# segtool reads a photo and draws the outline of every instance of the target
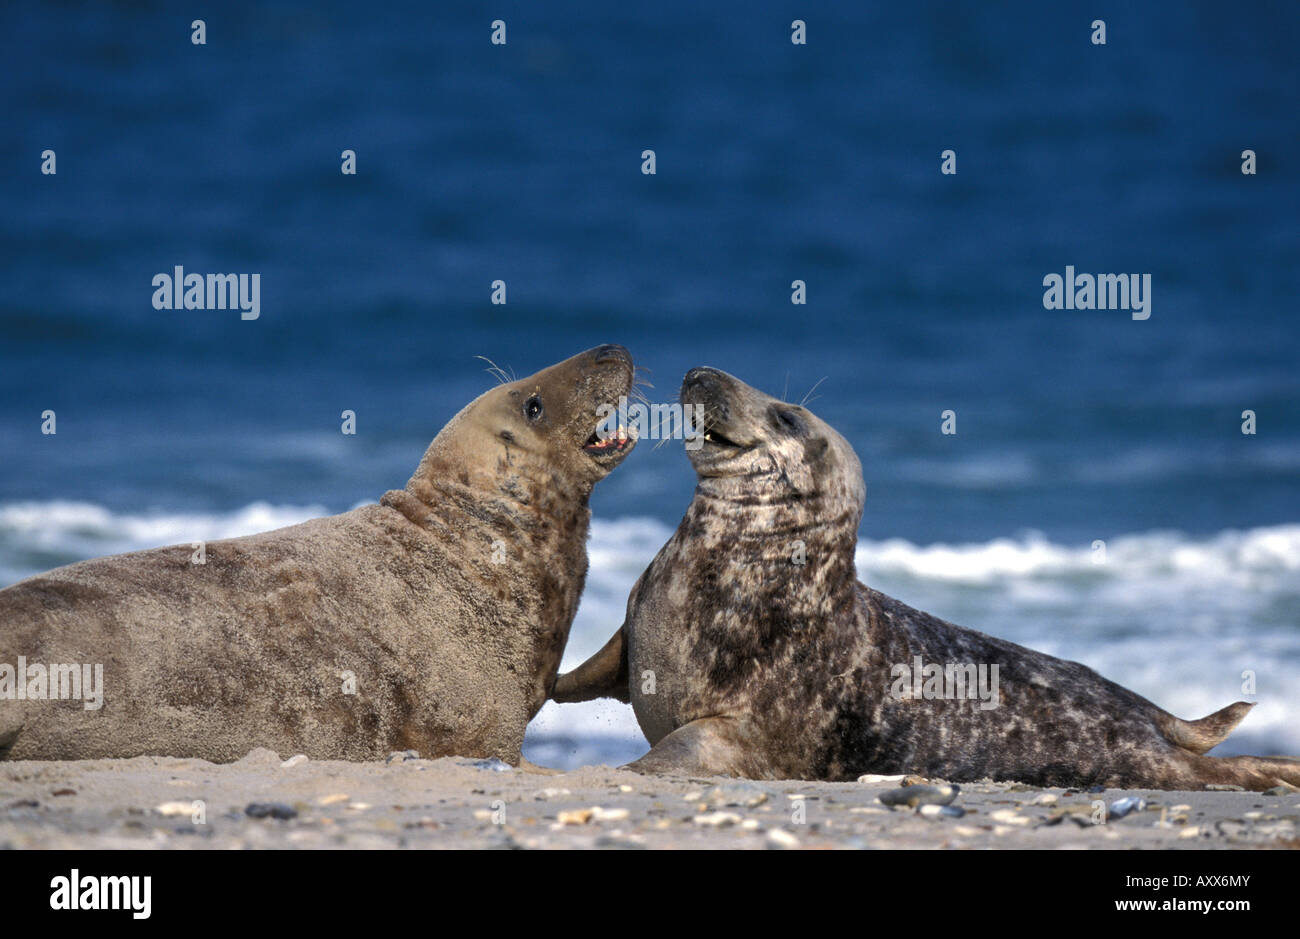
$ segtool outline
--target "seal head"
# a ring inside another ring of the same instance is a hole
[[[406,488],[412,495],[425,498],[447,481],[524,505],[555,503],[558,496],[584,506],[595,484],[602,479],[630,453],[637,440],[625,427],[608,430],[604,419],[633,386],[634,372],[631,356],[623,346],[610,344],[592,349],[524,378],[503,383],[479,396],[452,418],[430,445]]]
[[[804,407],[770,397],[725,372],[707,367],[697,367],[685,374],[680,393],[681,403],[700,407],[704,414],[703,445],[687,452],[700,480],[698,491],[715,498],[740,500],[747,504],[808,499],[842,501],[854,507],[860,520],[865,494],[860,463],[850,444],[835,430]]]

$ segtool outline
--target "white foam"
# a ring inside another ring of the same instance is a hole
[[[1198,537],[1164,530],[1107,538],[1105,564],[1098,564],[1091,544],[1065,545],[1031,532],[977,543],[919,545],[903,539],[862,540],[855,553],[859,575],[866,583],[936,616],[1085,664],[1182,717],[1199,717],[1240,698],[1261,702],[1222,752],[1245,752],[1252,748],[1300,754],[1300,551],[1300,525],[1279,525]],[[322,507],[254,503],[229,513],[116,513],[91,503],[56,501],[0,504],[0,585],[82,558],[200,540],[209,541],[273,529],[329,513]],[[599,649],[622,623],[631,586],[673,531],[655,518],[594,519],[589,544],[590,571],[562,666],[571,669]],[[529,728],[529,758],[552,765],[627,761],[647,747],[628,705],[610,701],[568,705],[548,704]],[[1243,673],[1254,673],[1258,698],[1243,693]]]
[[[984,583],[1003,578],[1076,574],[1131,580],[1183,576],[1238,585],[1248,584],[1252,577],[1300,571],[1300,525],[1282,525],[1242,531],[1229,530],[1200,541],[1177,532],[1157,532],[1120,536],[1107,541],[1103,556],[1090,545],[1069,547],[1052,543],[1034,531],[1015,538],[999,538],[985,543],[919,546],[903,539],[859,542],[855,561],[860,571],[903,573],[922,578]]]

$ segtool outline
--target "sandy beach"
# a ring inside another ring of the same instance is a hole
[[[0,849],[290,848],[763,849],[1035,848],[1048,849],[1223,849],[1300,847],[1300,791],[1270,795],[1233,791],[1170,792],[1109,790],[1099,793],[987,782],[963,784],[947,816],[923,815],[909,808],[889,809],[877,797],[900,786],[898,780],[845,783],[650,777],[601,766],[554,774],[517,770],[499,762],[454,758],[425,760],[399,753],[382,762],[354,763],[287,758],[259,748],[233,764],[155,757],[77,762],[14,762],[0,764]],[[1098,799],[1109,807],[1132,796],[1146,805],[1098,824]]]

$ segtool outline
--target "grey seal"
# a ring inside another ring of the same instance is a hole
[[[482,394],[453,417],[433,440],[404,489],[389,491],[375,504],[270,532],[206,544],[204,564],[194,563],[190,544],[73,563],[0,590],[0,756],[16,759],[81,759],[161,755],[231,762],[257,747],[320,758],[367,760],[409,748],[428,758],[455,754],[519,763],[525,727],[544,702],[555,677],[587,572],[586,544],[592,488],[628,454],[635,441],[602,419],[633,384],[633,362],[623,346],[604,345]],[[90,665],[102,666],[102,707],[63,694]],[[18,686],[20,657],[27,676]]]
[[[1086,667],[937,619],[858,582],[853,558],[866,493],[859,460],[847,440],[807,409],[769,397],[724,372],[698,367],[685,375],[681,403],[704,405],[707,431],[703,447],[688,452],[699,481],[681,524],[631,590],[624,624],[600,652],[558,680],[552,695],[559,703],[608,696],[630,702],[652,749],[628,768],[644,772],[849,781],[861,774],[916,774],[960,782],[989,777],[1038,785],[1194,789],[1225,783],[1261,791],[1282,782],[1300,785],[1300,761],[1282,758],[1206,756],[1253,707],[1241,701],[1196,722],[1180,719]],[[942,675],[974,679],[971,669],[999,667],[996,705],[964,694],[944,696],[942,682],[922,687],[899,679],[899,670],[919,661],[938,666]]]

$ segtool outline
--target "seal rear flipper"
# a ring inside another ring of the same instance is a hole
[[[1205,757],[1188,758],[1199,761],[1194,767],[1196,781],[1201,784],[1235,784],[1249,791],[1264,791],[1282,785],[1295,789],[1300,788],[1300,760],[1284,757],[1237,756],[1231,757]],[[1178,788],[1193,788],[1190,786],[1181,786]]]
[[[624,630],[621,626],[602,649],[575,669],[558,676],[551,697],[559,703],[571,703],[591,700],[602,697],[612,697],[629,704],[627,649]]]
[[[739,742],[739,729],[734,718],[713,717],[693,721],[677,729],[660,739],[645,756],[622,767],[642,774],[703,775],[720,775],[752,778],[756,775],[747,757],[747,751]]]
[[[1167,714],[1157,719],[1157,724],[1162,734],[1173,744],[1196,754],[1203,754],[1223,741],[1254,707],[1253,703],[1237,702],[1199,720],[1185,721]]]

